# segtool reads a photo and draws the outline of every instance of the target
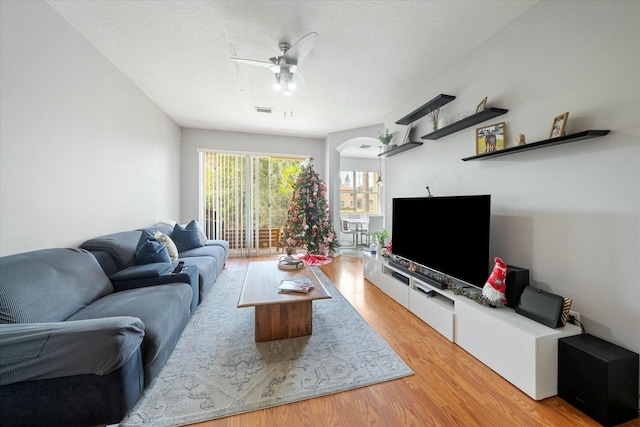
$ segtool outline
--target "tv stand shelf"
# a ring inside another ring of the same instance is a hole
[[[553,329],[518,314],[511,308],[492,308],[483,306],[466,297],[454,294],[450,290],[437,288],[416,277],[389,264],[383,257],[365,255],[363,265],[364,277],[422,320],[446,338],[462,348],[535,400],[540,400],[557,394],[557,351],[559,338],[581,334],[581,329],[574,325]],[[392,276],[393,272],[402,279]],[[433,296],[426,295],[429,291]]]

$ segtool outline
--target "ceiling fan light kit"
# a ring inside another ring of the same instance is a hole
[[[281,90],[288,96],[295,89],[298,83],[303,84],[305,80],[298,71],[298,66],[307,55],[313,47],[317,38],[317,33],[313,32],[308,34],[292,45],[286,42],[281,42],[278,46],[281,52],[280,56],[269,58],[270,62],[238,58],[231,58],[231,60],[245,64],[269,68],[275,75],[274,89]],[[294,75],[296,75],[296,81],[294,81]]]
[[[275,73],[274,89],[279,90],[283,90],[286,95],[290,95],[292,90],[294,90],[296,86],[295,82],[293,81],[293,77],[295,72],[296,66],[281,66],[280,71]]]

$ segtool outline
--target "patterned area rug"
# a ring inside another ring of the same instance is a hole
[[[137,426],[179,426],[308,399],[412,375],[412,371],[374,330],[365,321],[317,267],[311,267],[333,298],[313,302],[313,336],[259,343],[254,342],[254,308],[236,308],[245,272],[223,270],[211,292],[194,313],[172,355],[158,377],[151,384],[121,423],[120,427]]]

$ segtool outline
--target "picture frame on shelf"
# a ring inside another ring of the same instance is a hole
[[[482,127],[476,129],[476,155],[493,152],[501,150],[505,148],[505,133],[506,121]]]
[[[562,136],[565,134],[565,128],[567,123],[569,112],[564,113],[554,117],[549,137],[550,139]]]
[[[486,109],[487,97],[485,96],[483,100],[477,105],[476,109],[476,113],[478,113]]]
[[[403,145],[410,141],[409,140],[410,133],[412,129],[413,125],[413,123],[412,123],[407,126],[403,140],[401,145]]]

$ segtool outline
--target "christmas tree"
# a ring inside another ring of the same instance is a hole
[[[331,254],[338,248],[339,244],[329,213],[329,205],[326,199],[327,187],[314,170],[312,165],[309,161],[302,169],[293,186],[291,204],[280,240],[280,246],[289,254],[294,253],[296,248],[306,247],[307,254],[322,255]]]

